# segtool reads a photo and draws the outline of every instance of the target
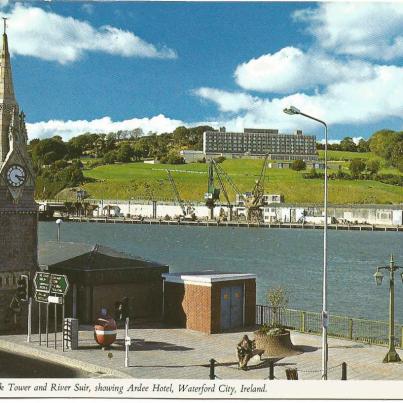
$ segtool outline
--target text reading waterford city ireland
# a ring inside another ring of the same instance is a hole
[[[402,3],[216,3],[56,2],[15,3],[1,2],[2,34],[0,61],[0,330],[0,397],[180,397],[189,398],[358,397],[348,381],[391,380],[391,388],[370,397],[395,398],[393,386],[403,379],[403,99]],[[320,381],[307,393],[303,382],[282,383],[277,380]],[[340,380],[345,387],[331,388]]]

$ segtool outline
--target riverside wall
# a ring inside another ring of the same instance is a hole
[[[165,219],[176,219],[184,214],[179,203],[163,201],[119,200],[85,200],[96,208],[91,215],[96,218],[105,217]],[[358,224],[403,226],[403,203],[398,205],[328,205],[328,224]],[[324,221],[324,210],[322,205],[294,205],[282,203],[274,203],[262,208],[263,223],[303,223],[323,225]],[[193,213],[198,220],[208,220],[210,216],[210,209],[202,203],[185,203],[184,204],[188,216]],[[217,205],[214,209],[214,219],[224,220],[229,218],[229,207],[224,205]],[[233,220],[246,221],[246,208],[239,206],[233,206]],[[40,210],[46,209],[46,204],[52,202],[39,202]],[[59,200],[60,208],[62,212],[63,202]]]

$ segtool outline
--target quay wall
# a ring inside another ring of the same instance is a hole
[[[183,215],[181,206],[174,202],[125,200],[85,200],[97,208],[92,212],[92,217],[111,217],[168,219],[175,219]],[[403,225],[403,203],[399,205],[329,205],[328,210],[329,223],[349,224],[390,225]],[[293,205],[282,203],[273,203],[262,208],[263,223],[299,223],[324,224],[324,211],[323,206],[307,205]],[[194,213],[198,220],[208,220],[210,216],[210,209],[202,203],[183,203],[187,214]],[[230,214],[228,206],[217,204],[214,208],[214,219],[228,219]],[[246,208],[239,206],[233,206],[233,219],[246,220]],[[39,202],[41,210],[46,210],[47,204],[51,201]],[[54,202],[59,203],[62,212],[63,202]]]

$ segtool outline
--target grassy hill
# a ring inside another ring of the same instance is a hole
[[[92,198],[114,199],[149,198],[154,197],[160,200],[168,199],[173,200],[174,196],[167,176],[166,169],[170,169],[182,198],[186,200],[203,201],[204,194],[207,190],[207,165],[199,163],[180,165],[166,165],[160,164],[150,165],[139,162],[124,164],[105,165],[83,171],[86,177],[95,179],[94,182],[86,183],[84,187]],[[374,203],[378,204],[403,203],[403,188],[374,181],[354,180],[330,180],[329,185],[329,203],[347,204],[352,203]],[[297,172],[290,169],[267,169],[267,174],[265,187],[266,193],[283,194],[287,203],[321,203],[323,199],[323,179],[304,179],[301,172]],[[222,163],[222,167],[230,175],[241,191],[251,191],[262,167],[262,160],[240,159],[238,160],[227,160]],[[338,162],[344,170],[348,171],[348,160],[352,158],[372,159],[376,157],[371,153],[349,153],[337,151],[329,151],[329,160]],[[380,172],[398,174],[397,169],[383,168]],[[231,198],[235,198],[233,192],[229,191]]]

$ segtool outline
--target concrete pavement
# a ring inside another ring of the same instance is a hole
[[[129,330],[132,341],[130,349],[130,367],[124,368],[124,331],[119,329],[117,342],[108,350],[103,350],[95,343],[92,330],[81,330],[79,337],[79,350],[62,352],[61,343],[61,333],[57,335],[57,349],[54,349],[53,333],[50,338],[50,346],[39,346],[38,335],[33,335],[31,344],[26,343],[26,335],[0,336],[0,349],[48,360],[92,373],[94,377],[174,379],[209,379],[209,361],[212,357],[218,362],[215,373],[219,379],[251,379],[262,380],[269,377],[268,361],[264,362],[257,366],[251,365],[248,371],[238,371],[235,346],[245,332],[207,335],[198,332],[182,329],[168,329],[155,326],[145,326]],[[341,362],[347,362],[348,380],[403,380],[403,364],[383,364],[382,360],[387,351],[386,347],[375,346],[342,339],[329,338],[329,379],[341,380]],[[306,380],[321,379],[321,336],[291,332],[292,343],[302,350],[302,354],[282,358],[275,363],[274,374],[277,379],[286,379],[285,368],[297,368],[299,379]],[[252,338],[254,332],[247,332]],[[397,350],[403,356],[403,351]]]

